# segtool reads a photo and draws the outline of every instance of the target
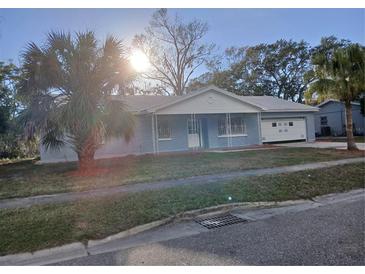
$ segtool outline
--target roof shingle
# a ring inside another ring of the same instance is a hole
[[[119,96],[114,96],[113,99],[123,101],[126,105],[129,111],[135,112],[139,112],[146,111],[150,109],[156,109],[161,106],[165,106],[192,96],[198,93],[204,92],[210,90],[214,90],[241,100],[242,102],[250,104],[259,108],[265,112],[269,112],[300,111],[317,111],[319,108],[293,102],[278,98],[270,96],[239,96],[221,89],[214,87],[210,87],[205,89],[193,92],[183,96],[172,96],[150,95],[141,95]]]

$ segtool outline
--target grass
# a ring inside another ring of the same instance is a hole
[[[233,198],[231,202],[279,201],[302,198],[307,198],[328,193],[339,192],[364,187],[364,163],[359,164],[351,164],[323,169],[297,172],[295,173],[241,178],[224,184],[214,184],[209,186],[186,186],[169,189],[117,196],[55,205],[32,206],[31,208],[0,210],[0,255],[37,250],[77,241],[102,238],[135,226],[161,219],[184,211],[227,203],[229,195]]]
[[[86,177],[72,177],[71,172],[77,169],[76,163],[65,163],[41,165],[37,165],[31,160],[0,165],[0,199],[53,193],[77,191],[142,182],[147,182],[185,177],[250,169],[265,168],[332,160],[354,157],[364,156],[363,152],[354,153],[330,149],[298,148],[280,148],[273,150],[246,151],[222,153],[205,153],[183,154],[152,156],[133,156],[115,159],[98,160],[98,165],[102,168],[108,168],[109,172],[100,176]]]
[[[347,142],[347,141],[346,137],[321,137],[317,138],[317,141],[321,141],[336,142]],[[354,136],[355,142],[358,143],[365,143],[365,136]]]

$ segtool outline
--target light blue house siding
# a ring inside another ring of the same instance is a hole
[[[167,120],[169,126],[171,130],[171,139],[159,140],[158,141],[156,149],[160,152],[181,151],[187,150],[188,145],[187,134],[187,119],[185,115],[162,115],[157,117],[157,121]],[[150,122],[149,127],[150,131],[149,138],[152,140],[151,129],[152,127]],[[150,151],[153,152],[152,142],[151,143]],[[152,120],[150,117],[149,119],[151,122]]]
[[[224,114],[210,115],[209,124],[209,148],[222,148],[227,147],[230,141],[232,147],[246,146],[251,145],[258,144],[260,143],[259,136],[259,131],[258,114],[253,113],[251,114],[242,114],[245,124],[246,128],[246,132],[245,136],[231,136],[229,141],[228,137],[224,137],[218,136],[218,122],[219,116],[224,116]]]
[[[202,132],[204,141],[204,148],[207,149],[222,148],[230,146],[235,147],[259,144],[259,133],[258,114],[234,114],[237,115],[242,115],[246,128],[246,132],[245,136],[231,136],[229,141],[228,137],[218,136],[218,121],[219,117],[225,117],[225,114],[201,114],[195,116],[195,118],[202,121]],[[185,151],[189,150],[188,143],[188,120],[192,117],[189,115],[169,115],[165,117],[163,115],[159,115],[157,120],[168,120],[171,128],[171,140],[158,140],[158,149],[160,152],[179,151]]]
[[[331,128],[331,135],[336,136],[346,135],[346,120],[345,107],[343,103],[334,101],[331,101],[319,107],[319,111],[315,115],[315,131],[317,135],[321,135],[321,127],[327,126]],[[360,105],[355,103],[356,104],[352,104],[352,112],[354,128],[354,133],[358,135],[363,135],[364,131],[365,117],[361,113]],[[323,117],[322,121],[323,121],[321,126],[321,117]],[[324,122],[327,121],[327,124]]]
[[[246,132],[245,136],[231,136],[230,140],[226,137],[218,136],[218,121],[219,117],[225,117],[225,114],[204,114],[196,115],[195,118],[203,121],[202,132],[204,140],[204,149],[224,148],[229,146],[236,147],[260,144],[259,131],[258,114],[254,113],[250,114],[245,114],[234,114],[237,115],[242,115],[246,128]],[[137,115],[135,118],[135,129],[134,136],[128,143],[121,138],[113,138],[107,141],[96,152],[95,159],[117,157],[134,154],[135,155],[141,154],[154,153],[152,129],[152,115]],[[167,120],[171,129],[171,138],[159,140],[156,145],[157,152],[170,152],[189,151],[188,140],[188,120],[192,115],[157,115],[157,121]],[[77,157],[69,145],[65,145],[60,151],[47,150],[41,145],[41,158],[43,162],[76,161]]]
[[[167,120],[170,128],[171,128],[171,138],[167,139],[159,139],[156,150],[161,152],[185,151],[189,150],[188,141],[188,120],[191,119],[191,115],[158,115],[156,119],[157,121]],[[125,144],[127,148],[123,149],[123,153],[153,153],[152,123],[152,119],[151,115],[142,115],[135,117],[139,122],[140,127],[136,128],[135,136],[130,144]],[[229,141],[227,137],[218,136],[218,121],[219,117],[225,117],[225,114],[201,114],[199,115],[195,115],[195,119],[202,121],[202,136],[204,144],[204,149],[217,148],[223,148],[228,146]],[[231,136],[230,145],[234,147],[259,144],[260,140],[259,141],[258,114],[235,114],[243,117],[246,127],[246,136]]]
[[[259,121],[260,115],[256,113],[234,114],[237,115],[242,115],[246,128],[246,134],[243,136],[231,136],[230,140],[226,137],[218,136],[218,119],[226,114],[204,114],[196,115],[195,119],[200,119],[206,122],[206,127],[202,126],[202,132],[204,140],[204,145],[203,149],[215,149],[231,147],[241,147],[260,144],[260,125]],[[139,115],[135,117],[135,130],[134,137],[128,142],[120,138],[113,138],[105,142],[96,152],[95,159],[118,157],[129,155],[134,155],[154,153],[152,131],[152,115]],[[171,138],[162,140],[158,140],[156,150],[161,153],[166,152],[170,152],[189,151],[188,140],[188,128],[187,121],[192,117],[189,115],[158,115],[156,121],[167,120],[171,129]],[[261,119],[300,118],[305,118],[307,130],[307,141],[311,142],[315,140],[314,127],[314,113],[278,113],[272,112],[270,113],[261,113]],[[77,161],[77,156],[69,145],[65,145],[60,151],[46,150],[42,145],[40,150],[42,162]]]

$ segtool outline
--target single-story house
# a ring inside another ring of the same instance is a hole
[[[121,139],[112,139],[97,150],[95,158],[117,157],[132,154],[136,155],[150,153],[187,151],[192,150],[219,149],[233,148],[272,142],[300,140],[311,142],[315,140],[314,114],[318,109],[313,107],[268,96],[239,96],[214,86],[210,86],[182,96],[155,96],[147,95],[115,96],[113,100],[122,100],[128,108],[135,116],[136,124],[134,136],[128,143]],[[77,160],[77,156],[69,146],[65,146],[58,151],[47,150],[41,145],[41,162],[48,162],[71,161]]]
[[[346,136],[346,112],[345,108],[344,103],[334,99],[330,99],[323,102],[317,105],[319,111],[315,115],[315,131],[317,136]],[[352,106],[353,128],[355,135],[364,135],[365,118],[361,112],[361,108],[360,103],[356,102],[352,102]]]

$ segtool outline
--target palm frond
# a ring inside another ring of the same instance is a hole
[[[76,152],[82,151],[85,146],[93,149],[97,148],[105,137],[112,136],[123,136],[128,138],[132,135],[134,123],[131,114],[127,112],[121,103],[111,102],[109,97],[114,91],[128,86],[130,79],[130,73],[127,60],[122,42],[114,37],[109,36],[101,46],[92,31],[76,33],[73,40],[70,33],[58,32],[50,32],[45,43],[41,48],[33,43],[29,44],[23,56],[23,62],[24,80],[21,87],[24,92],[29,113],[23,115],[29,125],[33,125],[43,135],[42,142],[47,148],[58,148],[67,142],[71,144]]]
[[[41,140],[42,144],[44,145],[46,149],[57,150],[58,150],[63,146],[65,145],[65,133],[63,128],[59,127],[60,126],[53,121],[48,121],[48,122],[45,128],[44,128]]]
[[[135,121],[132,114],[126,111],[124,104],[120,101],[116,100],[109,100],[105,102],[102,114],[102,119],[105,129],[105,138],[116,137],[123,137],[128,141],[133,135],[135,125]]]
[[[329,96],[344,101],[354,101],[365,88],[364,47],[357,44],[349,44],[345,41],[336,42],[336,41],[332,39],[322,40],[322,48],[317,48],[313,56],[312,61],[314,65],[314,75],[317,80],[311,85],[309,92],[316,92],[323,96]]]

